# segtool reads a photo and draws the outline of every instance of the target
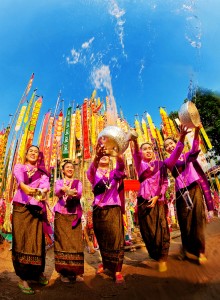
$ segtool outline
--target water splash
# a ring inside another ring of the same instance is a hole
[[[108,96],[107,107],[107,125],[116,125],[117,123],[117,117],[118,117],[116,104],[113,92],[111,77],[109,66],[105,65],[103,65],[99,68],[94,69],[91,75],[91,78],[94,85],[95,89],[99,89],[101,90],[105,89]]]
[[[124,38],[124,25],[126,21],[123,19],[122,18],[125,14],[125,10],[120,8],[116,0],[111,0],[109,3],[109,14],[116,18],[116,25],[115,30],[120,42],[120,44],[122,48],[122,52],[125,57],[127,57],[127,54],[125,53]]]
[[[193,48],[198,48],[199,50],[202,46],[201,38],[202,36],[202,29],[201,22],[196,14],[196,0],[187,0],[182,6],[182,11],[189,15],[186,18],[186,30],[185,37],[186,39]]]
[[[66,60],[68,64],[75,64],[80,63],[84,65],[86,65],[87,61],[87,57],[86,52],[90,49],[95,38],[93,37],[86,41],[81,45],[81,46],[79,50],[74,49],[76,48],[71,49],[71,55],[69,56],[67,56]],[[91,54],[90,59],[92,55],[93,54]]]

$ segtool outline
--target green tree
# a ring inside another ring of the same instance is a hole
[[[201,119],[204,129],[205,129],[208,136],[212,143],[215,153],[216,157],[220,155],[220,100],[220,96],[216,93],[210,90],[199,88],[201,89],[198,89],[192,101],[194,102],[200,114]]]
[[[220,154],[220,96],[216,93],[210,90],[202,88],[199,88],[196,93],[192,100],[195,104],[200,114],[201,120],[204,128],[213,146],[213,150],[215,150],[211,152],[213,158],[217,161]],[[173,111],[168,115],[173,120],[178,117],[178,111]],[[188,99],[185,99],[184,102],[188,101]]]

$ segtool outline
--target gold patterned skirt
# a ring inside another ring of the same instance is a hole
[[[12,224],[12,258],[15,271],[16,275],[20,277],[23,280],[38,280],[45,267],[45,237],[43,233],[43,225],[41,211],[39,207],[35,206],[27,206],[18,203],[14,203],[13,207]]]
[[[195,183],[187,188],[193,204],[192,210],[188,208],[182,196],[185,190],[178,191],[176,195],[176,203],[177,215],[180,228],[183,249],[192,254],[199,257],[200,253],[205,253],[205,207],[204,203],[202,190],[198,184]]]
[[[157,201],[156,205],[152,208],[148,208],[148,203],[143,197],[138,197],[138,218],[140,229],[141,234],[149,254],[151,258],[157,261],[161,260],[165,261],[167,260],[170,244],[170,235],[169,228],[166,216],[166,206],[163,201]]]
[[[70,214],[61,214],[57,212],[55,213],[54,228],[54,245],[55,263],[55,267],[56,271],[64,276],[73,276],[80,275],[84,273],[84,255],[83,248],[84,250],[82,235],[82,225],[80,221],[76,227],[72,228],[72,223],[76,217],[76,215]]]
[[[102,208],[95,206],[93,210],[93,224],[94,230],[98,243],[102,259],[103,266],[114,274],[116,272],[120,272],[122,268],[123,261],[124,255],[124,233],[122,215],[120,206],[106,206]]]

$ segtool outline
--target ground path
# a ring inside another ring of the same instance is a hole
[[[85,283],[62,284],[58,275],[54,269],[53,249],[48,250],[47,254],[46,269],[46,274],[50,279],[50,284],[46,287],[42,287],[35,283],[31,286],[36,290],[36,295],[23,295],[17,287],[17,277],[14,272],[11,260],[11,252],[6,242],[0,250],[0,300],[16,300],[25,299],[56,300],[60,299],[69,300],[84,300],[102,299],[125,300],[152,299],[162,300],[170,299],[181,300],[185,299],[194,300],[203,300],[220,299],[220,220],[216,216],[213,222],[207,225],[206,234],[206,245],[208,260],[207,264],[200,267],[197,263],[188,261],[179,261],[177,257],[180,245],[180,237],[172,238],[168,263],[168,271],[164,273],[159,273],[155,262],[149,259],[145,248],[141,247],[134,252],[126,251],[123,272],[125,276],[126,283],[123,285],[116,285],[108,274],[95,275],[95,269],[99,260],[99,253],[89,254],[85,251]]]

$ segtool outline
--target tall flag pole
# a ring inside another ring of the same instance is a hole
[[[34,78],[34,74],[33,72],[28,83],[22,96],[21,100],[20,100],[16,111],[14,116],[13,117],[11,125],[11,129],[12,128],[14,124],[17,119],[18,114],[20,110],[20,106],[26,101],[28,94],[32,86],[32,85]]]

